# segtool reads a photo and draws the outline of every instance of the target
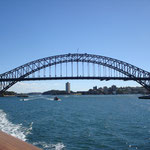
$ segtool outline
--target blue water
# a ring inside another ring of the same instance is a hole
[[[31,96],[24,101],[20,98],[16,97],[6,97],[0,98],[0,128],[1,130],[39,147],[45,150],[133,150],[137,149],[142,150],[150,150],[150,101],[146,100],[139,100],[137,95],[119,95],[97,96],[89,95],[91,96],[59,96],[61,99],[61,101],[53,101],[53,96],[44,96],[41,95],[37,96]]]

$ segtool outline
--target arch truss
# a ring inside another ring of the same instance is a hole
[[[79,53],[72,54],[68,53],[70,54],[67,54],[52,56],[36,60],[25,64],[9,71],[2,74],[0,74],[0,93],[4,92],[12,86],[19,81],[30,80],[48,80],[69,79],[90,79],[109,80],[113,79],[114,80],[133,80],[137,82],[150,91],[150,72],[144,70],[128,63],[115,59],[108,57],[103,56],[84,53],[85,54],[77,54]]]

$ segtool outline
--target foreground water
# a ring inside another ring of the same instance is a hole
[[[60,96],[62,101],[53,101],[53,96],[42,96],[32,96],[22,101],[22,99],[17,97],[6,97],[0,98],[0,130],[1,130],[19,138],[41,148],[45,150],[129,150],[133,150],[137,149],[144,150],[150,150],[150,101],[146,100],[139,100],[137,95],[97,96]]]

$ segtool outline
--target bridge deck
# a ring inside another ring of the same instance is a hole
[[[139,80],[150,80],[150,78],[140,78],[134,77],[136,78],[124,77],[93,77],[95,76],[87,77],[79,76],[73,77],[69,77],[70,76],[66,77],[41,77],[25,78],[0,78],[0,82],[3,81],[29,81],[34,80],[32,81],[37,80],[67,80],[65,79],[70,80],[76,80],[74,79],[81,80],[79,79],[84,80],[94,80],[92,79],[97,80],[107,80],[105,81],[110,80],[125,80],[123,81],[132,80],[136,80],[134,81]]]

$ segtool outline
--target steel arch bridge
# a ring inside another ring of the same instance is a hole
[[[0,91],[1,95],[4,92],[16,83],[20,81],[39,80],[53,80],[74,79],[87,79],[110,80],[132,80],[137,82],[150,91],[150,72],[144,70],[128,63],[112,58],[103,56],[84,53],[85,54],[73,53],[75,54],[68,53],[70,54],[65,54],[47,57],[30,62],[11,70],[2,74],[0,74]]]

